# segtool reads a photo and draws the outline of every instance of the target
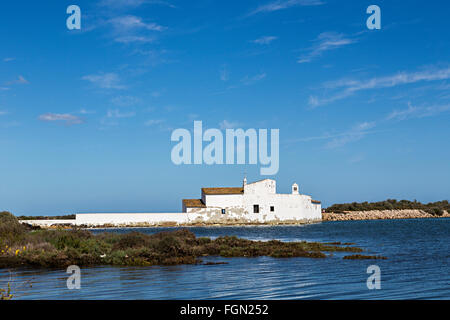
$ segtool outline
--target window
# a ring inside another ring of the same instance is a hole
[[[259,213],[259,205],[255,205],[253,206],[254,208],[254,213]]]
[[[270,212],[274,212],[274,206],[270,206]]]
[[[222,209],[222,214],[225,214],[226,213],[226,209]]]
[[[297,191],[297,187],[294,187],[294,191]]]

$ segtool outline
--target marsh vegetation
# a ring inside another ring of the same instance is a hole
[[[28,226],[21,224],[10,212],[0,212],[0,268],[25,266],[49,268],[54,267],[98,265],[135,266],[194,264],[202,263],[202,258],[209,256],[234,257],[250,257],[267,256],[277,258],[303,257],[310,258],[325,258],[333,252],[344,252],[361,253],[363,249],[339,243],[297,242],[284,242],[276,240],[266,241],[255,241],[238,238],[234,236],[224,236],[213,239],[205,237],[197,237],[190,231],[186,229],[162,232],[150,235],[137,232],[121,234],[107,232],[98,234],[83,229],[59,230],[34,230]]]

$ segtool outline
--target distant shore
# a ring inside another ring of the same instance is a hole
[[[368,220],[391,219],[406,219],[429,218],[441,218],[450,217],[450,212],[444,211],[442,215],[439,216],[428,213],[422,210],[412,209],[405,209],[403,210],[381,210],[359,211],[348,211],[341,213],[323,213],[323,221],[339,221],[362,220]]]

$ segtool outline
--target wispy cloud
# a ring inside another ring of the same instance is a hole
[[[388,120],[396,120],[400,121],[409,119],[414,118],[422,118],[427,117],[436,116],[442,113],[450,111],[450,104],[434,106],[420,107],[413,106],[411,103],[408,103],[408,108],[403,110],[395,110],[390,113],[386,118]]]
[[[270,44],[272,42],[278,38],[275,36],[264,36],[257,39],[251,41],[252,43],[264,45]]]
[[[6,85],[15,85],[28,84],[29,82],[29,81],[25,79],[22,75],[20,75],[16,78],[18,79],[12,80],[7,82]]]
[[[142,101],[138,98],[133,96],[118,96],[111,99],[111,103],[112,103],[117,106],[122,107],[129,107],[137,104],[141,102]]]
[[[228,81],[230,77],[230,73],[227,66],[225,65],[223,65],[220,70],[220,80],[223,81]]]
[[[238,128],[238,127],[242,126],[240,122],[234,121],[233,121],[224,120],[219,123],[219,126],[221,130],[230,129]]]
[[[163,31],[167,29],[167,28],[158,24],[154,22],[145,22],[141,17],[130,15],[125,15],[112,18],[107,21],[107,24],[111,26],[112,28],[111,34],[115,41],[121,43],[127,44],[132,43],[147,43],[152,42],[156,39],[156,34]]]
[[[324,4],[325,3],[319,0],[278,0],[259,6],[248,15],[253,15],[258,13],[271,12],[277,11],[285,9],[296,6],[315,6]]]
[[[47,113],[39,116],[38,119],[41,121],[49,122],[60,121],[64,122],[69,125],[72,124],[79,124],[83,123],[83,120],[79,117],[71,114],[65,113],[66,114],[51,113]]]
[[[160,119],[149,119],[151,120],[147,120],[144,124],[146,126],[153,126],[161,124],[166,120]]]
[[[162,31],[167,28],[153,22],[149,23],[144,22],[141,17],[130,15],[122,16],[113,18],[108,21],[114,27],[122,31],[126,30],[135,29],[143,29],[153,31]]]
[[[369,130],[375,127],[375,122],[364,122],[355,126],[348,131],[343,133],[340,137],[335,137],[325,145],[326,148],[331,149],[341,147],[351,142],[355,142],[360,140],[371,132]]]
[[[126,112],[122,113],[119,109],[111,109],[107,111],[107,117],[110,118],[127,118],[134,117],[136,113],[134,112]]]
[[[326,133],[322,135],[318,136],[313,136],[301,138],[294,139],[286,142],[294,143],[297,142],[308,142],[320,140],[329,140],[325,145],[325,149],[333,149],[341,147],[349,143],[358,141],[365,137],[365,136],[369,134],[376,133],[372,129],[376,127],[376,121],[366,122],[359,123],[354,126],[348,130],[343,132],[337,133]]]
[[[337,33],[333,32],[324,32],[319,35],[315,41],[314,45],[306,50],[308,52],[300,56],[297,61],[299,63],[304,63],[311,62],[315,58],[321,56],[324,52],[337,49],[339,48],[356,42],[356,40],[342,34]]]
[[[82,108],[78,113],[86,115],[89,114],[93,114],[97,112],[93,110],[89,110]]]
[[[9,112],[2,110],[0,110],[0,116],[3,116],[9,114]]]
[[[263,72],[252,76],[247,75],[240,80],[239,83],[228,86],[225,90],[214,93],[215,94],[221,94],[227,91],[228,90],[239,88],[256,84],[256,83],[261,81],[266,78],[266,74],[267,73]]]
[[[3,62],[10,62],[15,60],[15,58],[11,57],[7,57],[3,59]]]
[[[326,83],[323,88],[328,90],[333,89],[339,90],[338,92],[328,97],[319,98],[316,96],[311,96],[309,99],[309,105],[315,107],[331,103],[335,101],[343,99],[352,95],[360,91],[367,90],[396,87],[397,86],[422,82],[426,82],[450,79],[450,67],[440,69],[430,68],[422,71],[412,72],[401,72],[393,75],[382,77],[376,77],[364,80],[340,80]]]
[[[99,3],[100,6],[114,8],[118,9],[131,8],[135,8],[140,6],[144,4],[149,4],[160,5],[169,7],[174,8],[176,8],[176,6],[166,1],[158,0],[101,0]]]
[[[360,162],[364,160],[365,158],[365,156],[363,155],[355,155],[349,159],[348,162],[351,164],[355,164]]]
[[[245,76],[241,81],[242,84],[248,86],[246,85],[251,85],[262,80],[266,78],[266,73],[262,73],[252,76]]]
[[[82,79],[88,81],[97,86],[104,89],[123,89],[126,87],[120,83],[120,79],[118,75],[115,73],[101,73],[99,74],[95,74],[83,76]]]
[[[154,41],[155,39],[154,37],[150,36],[136,36],[130,35],[132,36],[120,36],[114,39],[114,41],[125,44],[134,43],[149,43]]]

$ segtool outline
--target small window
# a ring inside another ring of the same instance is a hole
[[[297,191],[297,187],[294,187],[294,191]]]
[[[226,213],[226,209],[222,209],[222,214],[225,214]]]
[[[259,213],[259,205],[254,205],[254,213]]]
[[[274,212],[274,206],[270,206],[270,212]]]

